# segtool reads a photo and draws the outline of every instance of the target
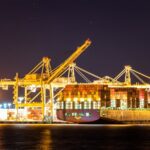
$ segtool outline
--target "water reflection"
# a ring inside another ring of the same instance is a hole
[[[45,129],[45,130],[41,132],[41,136],[40,141],[37,146],[36,148],[42,150],[52,150],[52,141],[51,130],[49,129]]]
[[[4,142],[3,136],[4,138],[3,133],[3,131],[0,127],[0,149],[3,150],[4,149],[3,145],[4,145],[3,141]]]
[[[37,150],[53,150],[51,149],[63,150],[84,149],[88,150],[94,149],[92,150],[101,149],[131,149],[131,147],[134,149],[149,149],[150,145],[149,138],[150,140],[150,125],[93,125],[4,125],[0,126],[0,150]]]
[[[11,150],[24,149],[22,150],[29,149],[33,150],[35,149],[39,150],[40,149],[50,149],[49,146],[49,145],[51,142],[51,137],[50,131],[46,129],[41,126],[31,125],[7,125],[3,126],[0,126],[0,150],[4,150],[6,149]]]

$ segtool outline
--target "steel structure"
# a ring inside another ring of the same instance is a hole
[[[110,76],[100,77],[84,69],[77,66],[74,62],[91,44],[91,41],[88,39],[80,46],[75,50],[73,54],[69,57],[61,64],[53,70],[52,70],[50,62],[51,62],[51,58],[45,57],[28,73],[22,78],[20,78],[18,73],[16,73],[14,80],[5,79],[1,79],[0,82],[0,87],[5,90],[7,90],[9,86],[13,86],[13,103],[15,104],[16,110],[16,120],[19,120],[19,109],[23,107],[25,111],[29,108],[38,109],[39,107],[42,111],[42,116],[41,120],[44,120],[45,116],[49,114],[51,121],[53,121],[53,117],[55,116],[54,111],[55,108],[54,105],[56,103],[56,99],[55,99],[67,84],[79,84],[76,79],[76,73],[85,80],[84,81],[84,82],[96,84],[102,84],[107,85],[110,87],[118,88],[119,87],[124,88],[122,87],[129,88],[133,87],[140,88],[145,88],[150,89],[150,85],[149,82],[144,81],[141,77],[143,77],[149,80],[150,76],[145,75],[135,70],[130,66],[125,66],[125,68],[114,78],[108,77]],[[139,84],[140,83],[133,84],[131,79],[131,75],[135,76],[141,83]],[[86,76],[91,76],[97,80],[92,81]],[[119,80],[124,74],[124,81],[119,81]],[[21,96],[20,98],[20,94],[21,92]],[[65,76],[63,75],[68,74]]]
[[[71,56],[66,59],[63,63],[53,70],[51,70],[50,60],[48,57],[44,57],[41,62],[40,62],[27,74],[22,78],[19,78],[19,76],[17,72],[14,80],[2,79],[0,81],[0,86],[4,89],[8,89],[8,86],[13,86],[13,103],[15,104],[16,110],[16,120],[20,119],[19,118],[19,112],[18,114],[19,108],[26,108],[30,107],[35,108],[41,108],[42,110],[42,120],[44,120],[44,117],[46,113],[46,109],[45,109],[47,106],[49,113],[50,111],[50,116],[53,116],[53,89],[56,87],[63,87],[69,82],[63,82],[65,81],[58,78],[68,66],[74,62],[86,49],[90,46],[91,42],[88,38],[84,43],[75,50]],[[69,76],[67,77],[71,76],[70,79],[73,80],[73,70],[71,66],[70,67]],[[25,91],[22,93],[21,100],[19,94],[21,89]]]
[[[124,79],[125,80],[121,83],[127,86],[131,86],[135,84],[133,82],[132,84],[131,75],[133,75],[137,80],[138,78],[138,82],[140,82],[140,83],[139,87],[141,84],[145,86],[149,86],[149,82],[148,82],[142,79],[144,78],[148,80],[148,81],[150,80],[150,76],[144,74],[134,69],[130,66],[128,65],[129,66],[125,66],[124,68],[114,79],[118,81],[123,75],[125,75]],[[137,87],[139,83],[137,83],[136,85]]]

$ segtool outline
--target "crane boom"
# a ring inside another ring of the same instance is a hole
[[[49,78],[48,77],[47,83],[50,83],[52,81],[61,74],[66,67],[69,67],[67,66],[75,61],[73,60],[76,60],[79,56],[80,54],[84,52],[86,48],[90,46],[91,42],[88,38],[81,46],[76,49],[74,53],[63,62],[52,74]]]

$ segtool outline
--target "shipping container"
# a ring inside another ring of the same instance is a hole
[[[116,107],[119,108],[120,108],[120,99],[116,99]]]

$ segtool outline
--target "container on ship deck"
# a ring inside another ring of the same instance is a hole
[[[117,108],[120,107],[120,99],[116,99],[116,106]]]
[[[130,108],[131,108],[132,104],[132,101],[129,97],[127,100],[127,107]]]
[[[139,99],[141,99],[139,100],[144,99],[145,95],[144,97],[145,93],[146,92],[142,89],[140,89],[139,92]]]
[[[100,94],[101,99],[107,101],[105,100],[110,100],[110,91],[108,90],[106,91],[102,90]]]
[[[139,108],[140,106],[140,102],[138,97],[136,100],[136,108]]]
[[[137,96],[136,89],[127,89],[127,104],[128,108],[136,108],[136,98]]]
[[[136,108],[136,99],[134,97],[132,100],[132,108]]]
[[[101,100],[101,107],[106,107],[106,101],[105,100]]]
[[[148,90],[147,95],[148,102],[150,105],[150,90]]]
[[[139,100],[144,100],[144,108],[148,108],[148,92],[144,90],[146,89],[140,89],[139,92]]]
[[[148,101],[146,97],[144,100],[144,108],[148,108]]]
[[[111,105],[111,101],[110,100],[106,100],[106,107],[110,107]]]

